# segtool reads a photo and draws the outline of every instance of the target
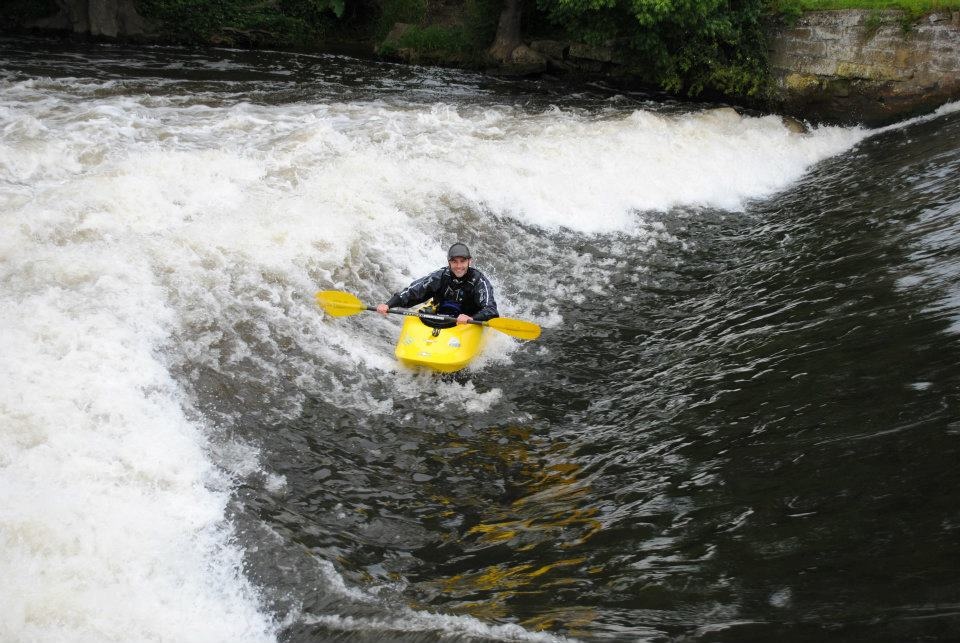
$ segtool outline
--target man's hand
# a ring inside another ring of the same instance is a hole
[[[388,314],[389,308],[386,303],[382,303],[376,306],[376,312],[380,313],[380,314],[385,316]]]
[[[465,314],[460,314],[456,319],[456,324],[466,324],[472,321],[472,317]]]

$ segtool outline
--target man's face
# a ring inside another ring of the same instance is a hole
[[[453,274],[458,278],[462,278],[466,273],[470,265],[471,260],[463,257],[454,257],[448,261],[449,266]]]

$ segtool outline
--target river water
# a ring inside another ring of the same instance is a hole
[[[7,38],[0,50],[0,640],[347,641],[527,640],[538,641],[955,641],[960,627],[960,106],[880,130],[826,127],[795,134],[777,118],[591,87],[574,88],[327,56],[168,48],[79,47]],[[375,316],[326,318],[311,299],[316,289],[347,289],[371,304],[444,262],[444,247],[464,240],[495,285],[502,314],[539,322],[544,335],[530,344],[492,333],[485,354],[458,379],[405,372],[392,359],[399,320]]]

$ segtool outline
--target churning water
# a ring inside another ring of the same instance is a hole
[[[719,641],[946,640],[960,636],[960,156],[958,107],[882,130],[824,127],[796,134],[777,118],[602,90],[566,88],[326,56],[155,48],[63,47],[30,40],[3,40],[0,47],[0,640],[352,641],[517,640]],[[311,297],[319,289],[345,289],[372,303],[443,263],[444,247],[464,240],[497,289],[502,314],[542,323],[544,336],[525,345],[498,334],[461,381],[404,371],[391,356],[399,321],[372,315],[326,319]]]

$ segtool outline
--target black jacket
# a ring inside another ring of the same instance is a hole
[[[407,288],[395,294],[386,302],[389,307],[411,307],[433,298],[433,304],[439,308],[443,303],[455,303],[461,312],[470,316],[477,321],[485,321],[499,316],[491,284],[487,278],[479,271],[470,267],[462,278],[456,278],[449,267],[445,267],[411,283]]]

